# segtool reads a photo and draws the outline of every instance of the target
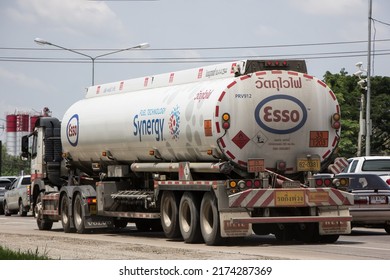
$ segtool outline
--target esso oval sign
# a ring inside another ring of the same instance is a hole
[[[303,103],[295,97],[284,95],[275,95],[266,98],[258,104],[255,110],[255,120],[260,127],[269,132],[276,134],[288,134],[299,130],[305,123],[307,119],[307,111]]]
[[[79,118],[78,114],[74,114],[70,119],[68,122],[66,129],[66,133],[68,141],[72,146],[77,146],[78,142],[79,130]]]

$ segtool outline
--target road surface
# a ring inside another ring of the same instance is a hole
[[[354,228],[352,234],[341,236],[335,244],[305,244],[297,243],[283,244],[277,241],[272,235],[264,236],[253,236],[238,240],[232,240],[225,245],[215,247],[202,244],[186,244],[180,240],[169,240],[160,232],[138,232],[133,224],[129,224],[124,230],[101,230],[90,234],[64,233],[60,223],[54,223],[52,231],[38,231],[35,220],[32,216],[22,217],[14,216],[8,217],[0,216],[0,238],[2,246],[14,250],[38,252],[53,259],[70,260],[122,260],[139,259],[152,260],[156,259],[165,260],[186,260],[197,259],[202,260],[209,259],[217,260],[230,259],[243,260],[247,259],[274,260],[358,260],[390,260],[390,236],[382,229],[376,229]]]

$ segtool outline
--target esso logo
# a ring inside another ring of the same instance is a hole
[[[76,114],[74,114],[70,119],[68,122],[66,129],[66,133],[68,141],[72,146],[77,146],[78,142],[79,128],[79,116]]]
[[[276,134],[288,134],[299,130],[305,123],[307,119],[307,111],[303,103],[295,97],[283,95],[275,95],[266,98],[258,104],[255,110],[255,119],[260,127],[269,132]]]

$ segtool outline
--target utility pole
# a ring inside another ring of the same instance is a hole
[[[368,26],[368,48],[367,69],[367,83],[366,104],[366,147],[365,154],[366,156],[370,156],[370,150],[371,122],[371,118],[370,114],[371,106],[370,100],[371,96],[371,33],[372,11],[372,0],[369,0]]]

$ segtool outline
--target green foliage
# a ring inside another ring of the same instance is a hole
[[[5,145],[2,145],[1,160],[0,165],[1,163],[1,173],[0,175],[5,176],[15,176],[19,175],[23,172],[25,174],[29,174],[30,172],[30,162],[21,160],[19,157],[12,156],[7,153]]]
[[[341,140],[339,146],[339,155],[347,157],[356,156],[358,143],[360,97],[362,93],[366,99],[366,91],[360,88],[357,83],[360,78],[350,75],[342,69],[339,74],[333,74],[327,71],[324,77],[324,82],[328,84],[337,97],[341,108],[342,118]],[[385,77],[375,76],[371,78],[371,115],[372,125],[371,146],[371,155],[384,155],[390,153],[390,77]],[[365,152],[365,138],[363,135],[362,144],[362,156]],[[367,117],[364,104],[363,118]]]
[[[15,252],[11,250],[0,246],[0,260],[49,260],[46,253],[42,254],[39,253],[37,248],[34,253],[33,252],[29,250],[26,252],[20,252],[22,251]]]

